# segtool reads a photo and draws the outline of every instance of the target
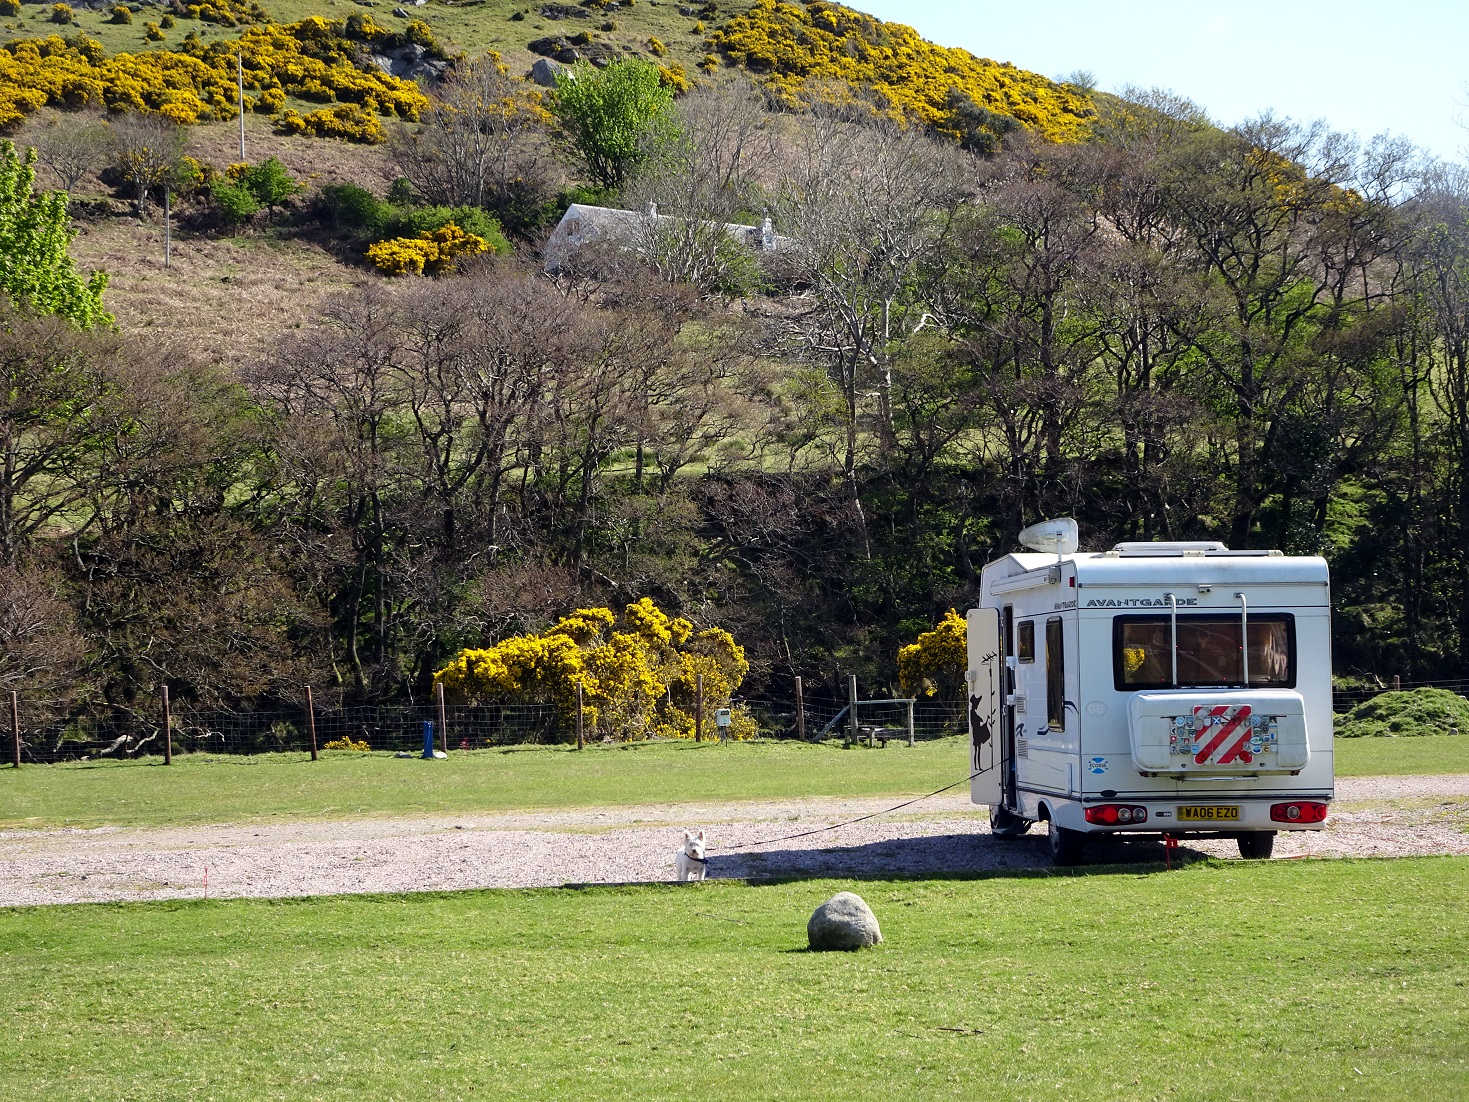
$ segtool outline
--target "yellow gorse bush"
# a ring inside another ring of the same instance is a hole
[[[930,697],[941,694],[946,700],[960,695],[967,663],[966,622],[951,608],[934,628],[919,635],[915,643],[901,647],[898,654],[899,682],[904,692],[913,696],[922,695]]]
[[[582,689],[586,728],[592,736],[626,741],[653,737],[689,739],[694,735],[697,680],[702,674],[706,717],[706,734],[713,734],[713,710],[727,706],[749,669],[744,652],[729,633],[719,628],[696,629],[686,618],[668,616],[647,597],[627,605],[620,617],[607,608],[578,609],[539,634],[511,637],[489,648],[465,650],[434,676],[451,696],[480,703],[553,705],[570,724],[577,707],[577,687]],[[756,724],[745,714],[736,712],[729,734],[739,739],[753,736]]]
[[[788,105],[797,106],[830,94],[833,84],[872,89],[879,112],[899,120],[915,121],[953,136],[951,93],[956,90],[990,112],[1015,118],[1033,131],[1053,141],[1081,140],[1095,111],[1089,99],[1078,92],[1010,64],[977,57],[962,49],[941,47],[925,41],[909,26],[885,22],[833,3],[790,4],[782,0],[757,0],[747,12],[732,18],[709,36],[709,46],[759,75]]]
[[[280,110],[289,95],[335,105],[306,116],[293,132],[341,136],[360,141],[383,141],[384,134],[376,115],[416,119],[428,100],[414,83],[390,76],[373,65],[360,63],[363,48],[391,34],[368,19],[354,23],[313,18],[292,24],[249,27],[234,41],[186,39],[179,49],[106,55],[99,43],[83,35],[21,40],[0,46],[0,126],[14,123],[46,104],[71,108],[99,106],[109,109],[160,112],[183,124],[234,118],[237,110],[236,55],[242,59],[248,106],[270,114]],[[403,33],[410,39],[424,38],[427,30],[420,25]]]
[[[364,740],[355,740],[348,736],[343,737],[326,742],[321,749],[325,751],[340,750],[358,752],[371,752],[371,745]]]
[[[380,271],[390,275],[439,275],[452,271],[459,257],[488,252],[488,242],[481,236],[465,232],[452,221],[436,230],[423,233],[414,238],[394,238],[375,243],[367,249],[367,257]]]

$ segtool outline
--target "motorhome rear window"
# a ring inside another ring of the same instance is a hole
[[[1179,686],[1238,686],[1243,684],[1240,648],[1240,616],[1221,614],[1182,614],[1177,617],[1177,674]],[[1114,683],[1118,691],[1172,687],[1171,632],[1169,615],[1125,615],[1114,618]],[[1250,686],[1293,689],[1296,682],[1296,651],[1293,615],[1272,613],[1248,616]]]

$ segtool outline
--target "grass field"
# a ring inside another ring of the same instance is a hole
[[[962,737],[878,750],[842,750],[837,745],[770,742],[730,745],[680,743],[589,748],[584,751],[547,747],[454,754],[446,761],[397,760],[387,755],[328,754],[315,764],[301,754],[240,756],[188,755],[165,769],[157,759],[0,769],[0,828],[172,824],[300,818],[336,818],[475,811],[821,796],[904,795],[928,792],[962,777],[966,759]],[[1428,736],[1408,739],[1340,740],[1336,749],[1337,775],[1469,772],[1469,737]]]
[[[675,886],[0,910],[7,1045],[0,1047],[0,1078],[6,1099],[533,1098],[1028,1098],[1449,1099],[1469,1097],[1469,859],[1408,860],[1197,864],[1173,873],[1124,871],[857,884],[883,924],[886,944],[858,955],[805,953],[804,923],[816,903],[851,884],[815,881],[753,886],[730,882]]]

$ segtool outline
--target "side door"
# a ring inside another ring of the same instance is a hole
[[[999,610],[991,608],[970,609],[966,618],[967,655],[967,678],[969,693],[968,721],[970,742],[971,799],[975,804],[997,805],[1002,803],[1001,787],[1007,768],[1004,746],[1002,712],[1005,696],[1004,660],[1002,652]]]

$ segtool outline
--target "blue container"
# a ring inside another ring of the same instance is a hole
[[[434,732],[434,723],[431,721],[423,721],[423,749],[422,758],[431,760],[434,759],[434,745],[435,741]]]

